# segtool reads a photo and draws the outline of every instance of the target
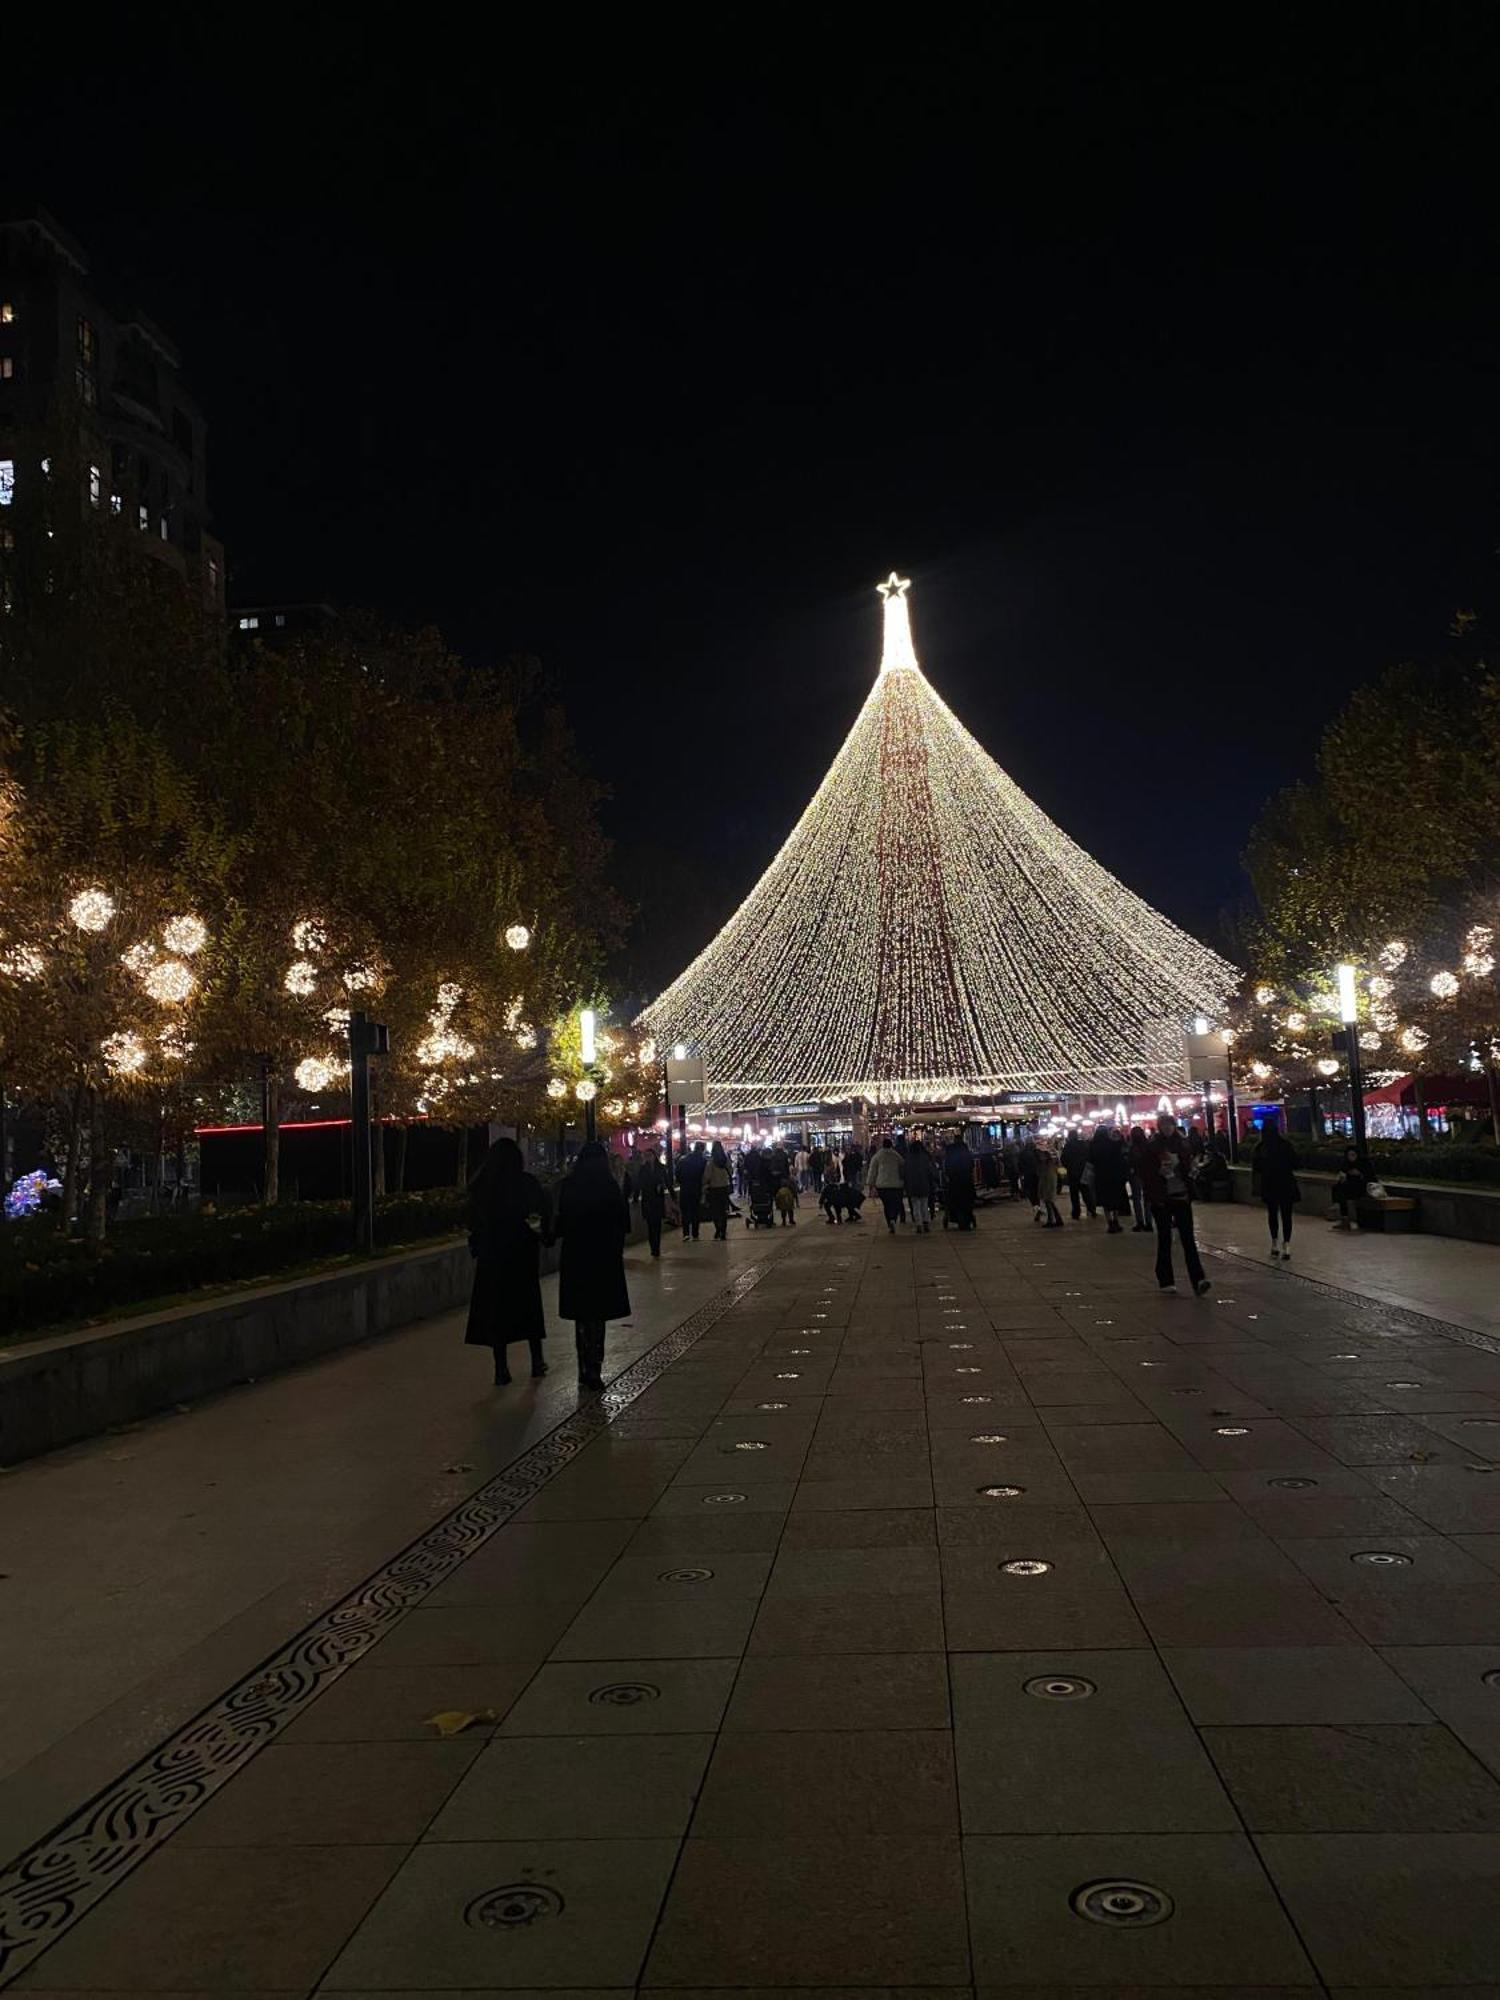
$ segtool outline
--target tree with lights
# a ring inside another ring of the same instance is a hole
[[[1183,1033],[1196,1014],[1218,1015],[1235,982],[1235,970],[1129,891],[1042,814],[964,728],[922,673],[912,644],[907,581],[893,574],[884,585],[884,651],[876,683],[819,790],[756,886],[719,933],[641,1018],[661,1043],[684,1042],[706,1059],[712,1104],[741,1110],[814,1096],[830,1102],[931,1103],[1016,1090],[1134,1091],[1186,1082]]]

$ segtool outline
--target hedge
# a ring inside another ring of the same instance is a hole
[[[352,1213],[349,1202],[306,1202],[267,1208],[208,1209],[115,1224],[102,1248],[58,1235],[53,1218],[38,1216],[0,1226],[0,1341],[23,1332],[95,1319],[145,1301],[169,1299],[202,1289],[251,1282],[322,1260],[351,1255]],[[465,1195],[458,1189],[384,1197],[376,1203],[375,1236],[378,1250],[453,1235],[464,1227]]]
[[[1367,1148],[1370,1161],[1385,1180],[1417,1179],[1479,1184],[1500,1185],[1500,1147],[1472,1143],[1411,1140],[1372,1140]],[[1344,1143],[1310,1145],[1291,1136],[1303,1167],[1336,1172],[1343,1166]]]

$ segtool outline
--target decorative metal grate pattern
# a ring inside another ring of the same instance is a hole
[[[622,1373],[594,1403],[575,1412],[162,1744],[0,1872],[0,1987],[9,1985],[345,1671],[368,1653],[396,1622],[483,1544],[754,1287],[770,1267],[770,1260],[751,1265]]]

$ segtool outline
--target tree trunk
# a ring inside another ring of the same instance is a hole
[[[64,1236],[70,1234],[76,1207],[81,1148],[85,1085],[81,1079],[74,1088],[68,1119],[68,1141],[64,1171],[59,1230]]]
[[[404,1183],[409,1126],[403,1121],[395,1127],[394,1191],[398,1194],[404,1192]]]
[[[459,1127],[457,1134],[456,1177],[455,1186],[461,1190],[467,1186],[468,1176],[468,1127]]]
[[[1492,1137],[1496,1143],[1500,1145],[1500,1107],[1497,1103],[1496,1074],[1494,1063],[1486,1063],[1486,1072],[1492,1130]]]
[[[108,1196],[113,1162],[107,1151],[103,1095],[96,1086],[89,1091],[89,1163],[88,1196],[84,1235],[87,1242],[98,1245],[103,1243],[107,1234]]]
[[[1421,1078],[1414,1074],[1413,1079],[1414,1095],[1419,1124],[1419,1134],[1422,1140],[1426,1141],[1431,1139],[1431,1130],[1426,1105],[1423,1096]]]
[[[263,1067],[263,1204],[273,1206],[279,1202],[280,1080],[268,1064]]]
[[[373,1195],[379,1197],[386,1195],[385,1130],[380,1113],[380,1068],[372,1064],[370,1074],[370,1099]]]

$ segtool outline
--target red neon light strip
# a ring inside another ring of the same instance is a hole
[[[277,1129],[282,1132],[313,1129],[326,1129],[350,1126],[352,1122],[349,1118],[300,1121],[285,1121]],[[195,1136],[204,1136],[263,1131],[263,1125],[258,1122],[243,1124],[194,1127]],[[389,1114],[375,1122],[387,1124],[426,1122],[426,1113],[404,1122]]]

